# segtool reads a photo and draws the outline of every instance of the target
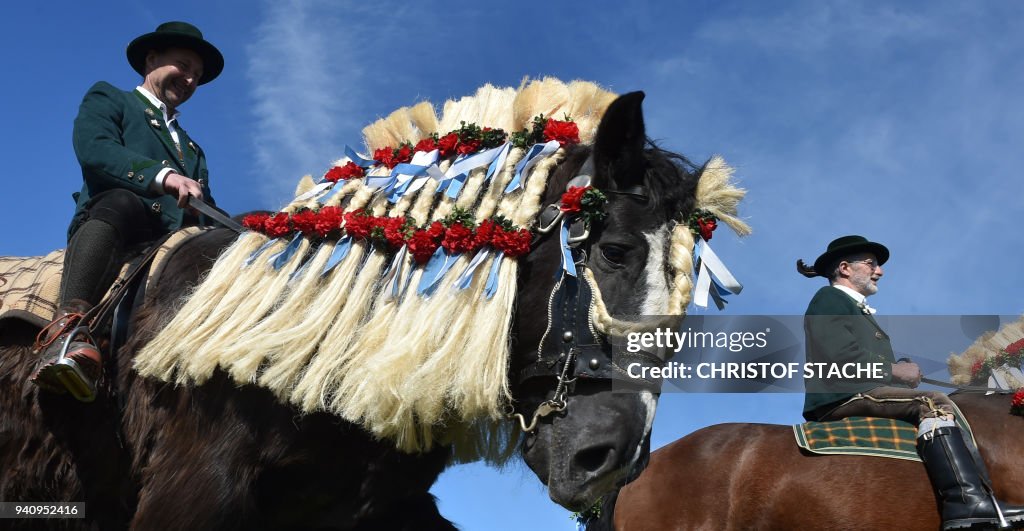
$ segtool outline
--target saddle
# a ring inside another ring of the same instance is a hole
[[[38,257],[0,257],[0,333],[15,322],[24,322],[37,329],[42,329],[54,319],[57,310],[60,281],[64,259],[64,250],[60,249]],[[148,269],[139,283],[141,289],[157,280],[177,247],[186,241],[211,229],[202,227],[187,227],[172,234],[161,242]],[[104,301],[111,296],[125,282],[133,267],[150,250],[144,250],[124,264],[111,289],[104,297]],[[124,299],[133,299],[130,295]]]
[[[823,422],[807,422],[792,426],[797,445],[802,449],[815,454],[828,455],[858,455],[884,457],[916,461],[921,461],[917,451],[917,428],[912,424],[895,419],[868,417],[851,417],[840,420]],[[958,407],[955,414],[957,424],[965,435],[969,446],[976,446],[971,428]]]

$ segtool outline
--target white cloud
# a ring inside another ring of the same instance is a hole
[[[272,205],[287,202],[300,175],[323,172],[331,161],[340,156],[343,142],[357,142],[360,121],[353,112],[363,97],[362,80],[364,72],[355,60],[362,47],[348,27],[356,24],[332,15],[329,4],[291,0],[265,3],[266,16],[256,31],[256,39],[248,48],[250,79],[255,106],[252,112],[256,117],[254,136],[258,163],[256,176],[262,184],[262,194]]]

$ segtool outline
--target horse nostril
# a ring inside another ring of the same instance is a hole
[[[610,446],[597,446],[579,451],[574,457],[575,464],[579,469],[594,472],[600,471],[613,461],[616,452],[614,447]]]

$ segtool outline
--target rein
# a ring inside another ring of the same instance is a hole
[[[1006,394],[1014,391],[1011,390],[995,387],[963,385],[959,385],[944,381],[923,377],[922,376],[921,382],[942,387],[954,389],[961,391],[984,392],[993,392],[1001,394]]]

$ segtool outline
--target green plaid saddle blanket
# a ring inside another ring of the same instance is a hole
[[[798,447],[817,454],[844,455],[866,455],[920,461],[916,449],[917,428],[912,424],[894,419],[865,417],[851,417],[841,420],[825,422],[809,422],[792,426]],[[970,428],[958,410],[957,421],[964,433],[971,434]]]

